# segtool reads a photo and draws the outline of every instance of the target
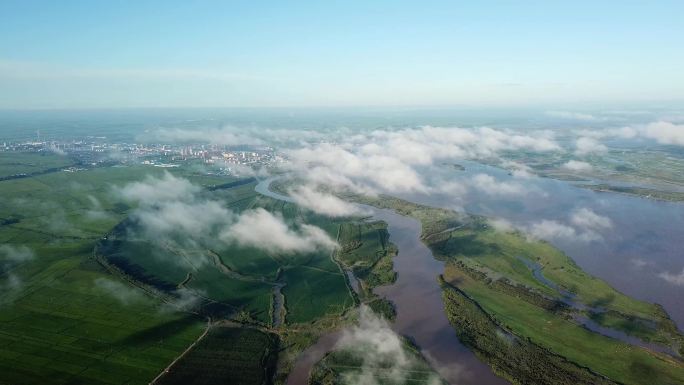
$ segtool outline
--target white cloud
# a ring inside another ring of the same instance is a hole
[[[489,219],[488,221],[489,225],[497,231],[508,233],[515,232],[516,228],[511,222],[505,219],[501,218],[495,218],[493,219]]]
[[[579,172],[588,172],[592,170],[593,169],[592,165],[586,162],[574,160],[569,160],[569,161],[565,163],[560,167],[562,168],[570,171]]]
[[[318,250],[330,250],[338,245],[323,230],[315,226],[305,224],[301,225],[299,231],[291,230],[280,216],[275,215],[261,208],[257,208],[243,213],[234,224],[220,234],[221,239],[228,242],[234,242],[240,245],[260,248],[272,252],[294,253],[299,252],[310,252]]]
[[[335,347],[336,350],[342,350],[350,353],[362,360],[360,371],[349,371],[343,374],[342,383],[349,385],[375,385],[384,384],[401,385],[408,384],[407,371],[415,370],[421,368],[420,363],[406,352],[401,339],[391,328],[386,320],[376,317],[367,306],[361,305],[359,325],[346,329]],[[432,375],[425,381],[429,385],[437,385],[441,383],[437,375]],[[382,377],[380,382],[378,374],[378,368],[382,368]]]
[[[577,227],[589,231],[600,231],[612,228],[612,221],[607,217],[599,215],[587,208],[581,208],[572,213],[570,220]]]
[[[575,147],[576,147],[575,154],[579,156],[583,156],[595,154],[601,154],[607,152],[607,147],[596,140],[592,138],[588,137],[581,137],[576,140]]]
[[[414,169],[397,157],[381,154],[373,155],[356,153],[339,145],[324,143],[290,151],[288,155],[292,161],[291,167],[305,178],[313,181],[317,184],[345,187],[361,192],[373,190],[401,192],[422,191],[426,190],[422,179]]]
[[[684,146],[684,124],[679,124],[664,120],[649,123],[649,124],[632,127],[628,126],[617,128],[611,128],[596,130],[580,130],[576,132],[582,136],[582,138],[593,139],[595,142],[586,141],[582,144],[582,148],[586,149],[587,153],[598,152],[606,152],[601,147],[593,148],[599,143],[594,140],[603,138],[618,138],[629,139],[639,137],[652,139],[661,144],[677,145]],[[579,145],[577,155],[582,151]]]
[[[658,121],[647,125],[642,132],[644,136],[653,139],[662,144],[668,144],[684,146],[684,124],[675,124],[664,121]]]
[[[34,252],[29,248],[23,245],[18,246],[14,246],[9,244],[0,245],[0,257],[3,257],[3,261],[7,261],[12,262],[19,263],[27,261],[32,260],[35,256]]]
[[[32,260],[35,256],[34,251],[25,246],[15,246],[8,244],[2,244],[0,247],[0,272],[4,272],[4,280],[0,275],[0,291],[4,294],[0,300],[0,304],[12,303],[23,286],[23,282],[19,276],[10,270],[6,272],[6,268],[11,268],[16,264]]]
[[[309,186],[301,186],[289,191],[289,196],[299,205],[309,209],[317,213],[333,217],[337,217],[368,214],[356,205],[342,200],[335,196],[321,192]]]
[[[163,313],[178,311],[188,311],[192,310],[201,304],[206,293],[200,290],[192,290],[185,288],[180,288],[175,291],[173,296],[165,301],[164,305],[159,309]]]
[[[162,245],[179,243],[190,246],[205,245],[212,245],[217,242],[230,243],[254,247],[272,252],[296,253],[324,249],[329,250],[337,244],[322,230],[316,226],[301,224],[298,231],[291,229],[280,217],[260,208],[243,212],[238,215],[225,207],[220,201],[212,200],[202,196],[200,188],[185,180],[167,173],[161,178],[148,177],[142,182],[135,182],[117,189],[118,194],[128,200],[139,202],[139,207],[132,212],[131,217],[136,220],[141,230],[141,235],[147,239]]]
[[[526,229],[526,233],[533,239],[553,240],[568,240],[572,241],[581,240],[589,240],[580,235],[573,227],[566,225],[554,220],[541,220],[541,221],[534,223]]]
[[[200,188],[191,184],[188,180],[181,178],[177,178],[166,171],[161,178],[157,178],[150,176],[146,177],[144,181],[131,183],[121,188],[115,188],[115,192],[125,200],[149,205],[167,201],[182,200],[188,200],[192,199],[194,195],[200,191]]]
[[[174,235],[178,237],[198,241],[204,239],[211,238],[219,226],[226,226],[233,221],[234,214],[216,201],[182,201],[163,201],[151,206],[144,206],[135,211],[131,216],[137,220],[149,237],[153,239],[164,238]]]
[[[673,274],[669,272],[663,272],[659,274],[659,277],[671,284],[679,286],[684,286],[684,268],[680,273],[674,274]]]
[[[288,159],[289,170],[312,185],[324,185],[336,188],[343,188],[365,194],[392,193],[429,193],[431,189],[427,186],[423,175],[416,170],[416,166],[430,166],[437,160],[456,159],[472,159],[497,156],[502,151],[526,150],[541,152],[562,150],[548,132],[538,132],[533,135],[522,134],[507,130],[499,130],[486,127],[472,128],[423,126],[419,128],[394,130],[390,129],[377,130],[367,134],[344,130],[345,135],[332,134],[305,130],[265,130],[268,134],[250,127],[238,132],[235,128],[203,129],[196,131],[172,130],[157,130],[155,135],[174,140],[203,141],[219,144],[282,142],[293,145],[284,147],[283,151]],[[515,176],[526,177],[525,170],[520,170]],[[250,140],[253,136],[257,141]]]
[[[145,296],[139,291],[125,284],[108,278],[100,277],[94,281],[95,288],[109,295],[124,305],[140,302],[145,300]]]
[[[569,224],[554,220],[542,220],[529,225],[520,227],[520,230],[526,233],[531,239],[558,240],[587,243],[588,242],[601,241],[603,237],[602,233],[612,228],[613,224],[609,218],[599,215],[587,208],[581,208],[574,211],[569,218]]]
[[[500,163],[502,167],[511,171],[511,175],[515,178],[522,179],[528,179],[534,176],[534,172],[533,172],[532,168],[522,163],[508,160],[504,160]]]
[[[519,196],[527,193],[527,191],[522,184],[510,182],[504,182],[498,181],[490,175],[486,174],[476,174],[472,180],[472,186],[476,189],[486,194],[494,196],[502,196],[506,197],[515,196]]]

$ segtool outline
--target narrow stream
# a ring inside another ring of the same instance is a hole
[[[444,264],[434,259],[429,249],[420,240],[421,224],[415,219],[399,215],[389,210],[381,210],[368,206],[363,207],[373,213],[372,220],[381,220],[387,222],[390,239],[399,249],[398,255],[394,258],[394,268],[397,273],[397,280],[394,284],[374,289],[375,293],[388,299],[394,303],[397,313],[396,319],[392,326],[397,333],[413,340],[440,375],[451,384],[468,385],[488,385],[509,384],[505,380],[497,376],[467,348],[461,344],[453,328],[445,315],[440,288],[436,277],[443,272]],[[324,335],[313,345],[300,354],[287,380],[288,385],[307,385],[311,368],[328,352],[332,350],[341,334],[339,330]],[[278,177],[263,180],[254,188],[257,192],[275,199],[291,201],[289,197],[272,192],[269,188],[270,183]]]

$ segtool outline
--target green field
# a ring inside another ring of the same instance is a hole
[[[111,193],[112,187],[141,179],[150,174],[161,175],[161,171],[147,166],[97,168],[74,172],[57,171],[25,178],[0,181],[3,198],[0,202],[0,246],[31,250],[31,257],[18,261],[4,255],[0,256],[0,336],[2,343],[0,366],[0,383],[15,384],[39,384],[58,383],[111,384],[146,383],[155,376],[202,333],[205,322],[192,314],[171,312],[161,299],[151,296],[112,275],[92,258],[93,249],[97,241],[128,214],[130,207],[116,200]],[[34,164],[42,170],[65,166],[64,159],[53,155],[13,154],[11,160]],[[191,180],[211,186],[220,180],[205,176],[185,174]],[[27,172],[25,166],[17,166],[6,173]]]
[[[201,334],[204,324],[201,319],[186,314],[162,312],[160,301],[137,291],[130,291],[130,302],[124,304],[109,292],[98,287],[98,279],[120,284],[115,289],[131,290],[93,261],[83,246],[67,247],[42,247],[37,254],[39,261],[24,264],[11,270],[22,280],[20,292],[4,291],[0,308],[0,356],[0,383],[13,384],[54,384],[58,383],[111,384],[146,383]]]
[[[25,174],[30,175],[70,166],[76,163],[66,156],[59,155],[55,153],[48,152],[34,153],[18,153],[14,152],[10,153],[0,152],[0,179]]]
[[[169,172],[204,187],[201,196],[221,203],[234,212],[261,207],[282,217],[289,226],[296,228],[305,222],[322,228],[334,239],[345,220],[336,221],[304,211],[293,205],[257,195],[254,191],[254,182],[238,183],[234,179],[198,173],[190,166],[167,170],[143,165],[95,167],[68,172],[60,170],[69,160],[52,154],[42,155],[12,153],[13,162],[4,161],[8,175],[26,172],[36,175],[0,180],[3,198],[0,202],[0,246],[29,251],[25,259],[18,259],[0,250],[0,337],[3,341],[0,383],[15,384],[77,383],[130,384],[147,383],[202,334],[206,324],[202,316],[233,319],[267,329],[272,325],[274,285],[283,285],[285,323],[279,328],[289,341],[300,341],[286,346],[285,356],[291,357],[314,340],[297,325],[313,324],[321,332],[338,325],[344,315],[355,303],[340,268],[328,252],[280,254],[243,246],[189,247],[174,243],[161,245],[142,238],[129,239],[128,235],[135,223],[130,216],[136,208],[113,193],[116,188],[151,176],[160,177]],[[193,299],[192,308],[180,307],[183,299]],[[288,363],[279,366],[279,377],[285,375]]]
[[[155,383],[159,385],[181,385],[185,384],[206,385],[262,385],[271,384],[277,359],[278,339],[276,335],[265,333],[255,329],[225,326],[212,326],[206,336],[202,339],[165,374]]]

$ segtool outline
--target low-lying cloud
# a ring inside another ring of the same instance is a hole
[[[675,124],[664,121],[658,121],[647,125],[642,131],[644,136],[655,140],[659,143],[663,144],[684,146],[684,124]]]
[[[588,172],[593,170],[593,169],[592,165],[586,162],[574,160],[569,160],[569,161],[565,163],[560,167],[569,171],[578,172]]]
[[[379,318],[366,306],[361,305],[359,325],[345,330],[335,348],[351,352],[362,360],[361,370],[343,373],[343,383],[349,385],[376,385],[383,384],[402,385],[410,383],[408,373],[421,367],[419,362],[407,353],[399,336],[393,332],[388,323],[383,319]],[[424,382],[430,385],[437,385],[442,383],[437,375],[432,375]]]
[[[482,193],[493,196],[507,197],[518,196],[525,194],[527,190],[522,184],[514,182],[505,182],[499,181],[492,176],[487,174],[476,174],[472,180],[472,186]]]
[[[580,208],[572,213],[570,220],[576,227],[586,231],[601,231],[609,229],[613,227],[612,221],[607,217],[599,215],[587,208]]]
[[[12,303],[23,287],[23,280],[15,273],[11,269],[19,264],[33,260],[35,257],[33,250],[23,245],[16,246],[9,244],[2,244],[0,247],[0,273],[4,273],[4,279],[0,280],[0,291],[4,294],[2,299],[0,299],[0,304]]]
[[[23,245],[16,246],[8,244],[2,244],[0,247],[0,262],[5,263],[18,263],[25,262],[31,260],[36,256],[33,250]]]
[[[316,213],[333,217],[342,217],[356,215],[363,215],[368,214],[358,206],[343,200],[333,195],[317,190],[313,187],[305,185],[289,190],[288,194],[298,205],[311,210]]]
[[[311,252],[317,250],[330,250],[337,245],[324,230],[312,225],[300,224],[291,228],[281,216],[273,214],[261,208],[251,209],[238,214],[230,210],[221,201],[210,199],[207,195],[203,195],[201,189],[188,181],[167,173],[159,178],[149,177],[141,182],[137,182],[115,189],[120,197],[130,202],[137,202],[138,206],[131,215],[140,229],[145,239],[162,244],[173,244],[180,243],[184,246],[197,247],[209,247],[234,244],[252,247],[275,253]]]
[[[454,127],[439,127],[425,126],[420,128],[396,130],[379,130],[366,134],[353,135],[338,142],[307,143],[302,146],[286,151],[291,171],[311,185],[322,185],[345,189],[364,194],[388,193],[392,194],[411,193],[419,193],[428,194],[435,191],[428,184],[424,175],[417,168],[434,165],[436,161],[442,161],[450,159],[472,159],[498,157],[500,153],[506,151],[527,150],[539,152],[557,151],[561,149],[547,133],[532,136],[484,127],[469,129]]]
[[[229,242],[233,242],[239,245],[263,249],[269,252],[293,253],[302,252],[312,252],[318,250],[330,250],[337,246],[336,242],[331,239],[327,233],[318,227],[306,224],[302,224],[298,230],[290,229],[281,216],[272,214],[261,207],[244,213],[230,226],[220,234],[220,239]]]
[[[123,199],[141,204],[153,205],[160,202],[182,200],[190,200],[200,191],[199,187],[194,185],[187,180],[182,178],[176,178],[171,174],[166,172],[160,177],[147,176],[143,181],[130,183],[120,188],[115,188],[115,192]]]
[[[573,211],[569,216],[567,222],[556,220],[544,219],[525,225],[515,225],[504,219],[490,219],[489,224],[498,231],[507,232],[519,231],[525,234],[530,240],[565,241],[586,243],[603,240],[604,233],[613,227],[613,223],[608,217],[602,216],[587,208],[580,208]]]
[[[671,284],[678,286],[684,286],[684,268],[681,272],[677,273],[663,272],[659,274],[659,277]]]
[[[575,145],[575,155],[579,156],[583,156],[606,153],[608,149],[607,147],[599,142],[595,139],[588,137],[581,137],[576,140]]]
[[[110,296],[122,304],[127,305],[144,301],[147,298],[140,291],[121,282],[106,278],[101,277],[94,280],[94,286],[97,290]]]

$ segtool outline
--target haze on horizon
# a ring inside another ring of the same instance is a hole
[[[533,2],[488,1],[476,3],[437,1],[409,4],[386,1],[349,1],[342,4],[311,2],[217,2],[147,1],[136,3],[68,1],[62,2],[9,0],[0,3],[0,109],[168,107],[393,106],[441,105],[508,106],[580,103],[636,103],[681,102],[684,98],[684,49],[684,26],[681,22],[684,3],[677,1]]]

